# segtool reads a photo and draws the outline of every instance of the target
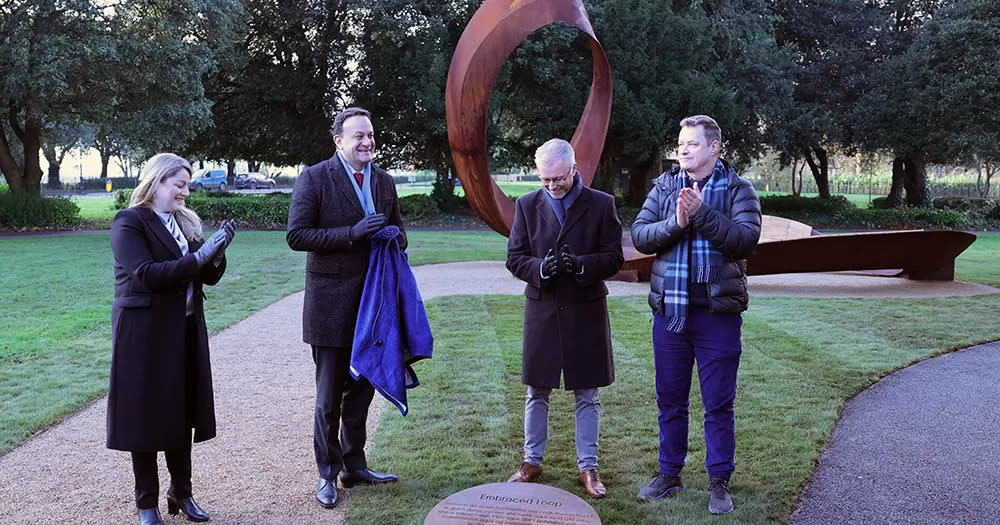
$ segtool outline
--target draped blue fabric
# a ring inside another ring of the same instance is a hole
[[[432,357],[433,337],[415,278],[408,264],[406,253],[399,249],[397,237],[401,234],[398,227],[389,225],[371,236],[372,249],[354,335],[350,372],[355,379],[365,377],[381,395],[394,404],[404,416],[408,413],[406,390],[418,386],[419,382],[411,365],[418,360]]]

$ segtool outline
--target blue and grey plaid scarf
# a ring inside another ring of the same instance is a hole
[[[663,282],[663,310],[666,321],[666,329],[671,332],[681,333],[685,331],[689,301],[688,296],[688,287],[690,282],[705,283],[718,281],[724,257],[698,232],[689,227],[670,255]],[[702,195],[703,205],[721,212],[725,212],[725,200],[728,183],[728,178],[722,161],[717,161],[715,168],[710,176],[700,184]],[[681,170],[675,177],[676,187],[691,187],[690,180],[685,170]],[[694,275],[689,273],[693,267]]]

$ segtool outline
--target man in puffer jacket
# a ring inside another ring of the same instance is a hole
[[[706,468],[710,479],[709,512],[722,515],[734,509],[728,483],[735,466],[735,429],[734,404],[741,347],[741,312],[747,309],[746,259],[759,241],[761,222],[760,202],[751,184],[737,174],[732,165],[719,159],[722,132],[714,119],[700,114],[681,120],[677,154],[680,166],[654,179],[653,187],[631,229],[634,248],[643,253],[657,254],[652,269],[649,303],[654,312],[653,341],[660,436],[659,473],[638,495],[641,500],[655,500],[684,488],[681,477],[687,451],[689,397],[693,365],[696,361],[705,411]]]

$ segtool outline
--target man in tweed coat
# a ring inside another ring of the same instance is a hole
[[[389,223],[401,229],[400,248],[405,250],[406,246],[398,199],[392,176],[372,163],[375,147],[374,133],[369,112],[360,108],[347,108],[334,117],[332,132],[337,151],[330,159],[306,168],[297,179],[290,204],[286,239],[292,250],[307,251],[306,282],[303,312],[303,341],[312,346],[312,355],[316,368],[316,398],[314,424],[314,448],[319,477],[316,498],[320,505],[331,509],[338,501],[336,481],[338,473],[343,486],[392,482],[398,477],[368,470],[364,451],[368,410],[374,395],[374,387],[365,379],[354,380],[349,373],[352,342],[370,254],[369,236]]]

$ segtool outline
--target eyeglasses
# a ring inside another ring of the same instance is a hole
[[[570,167],[570,173],[557,177],[552,178],[540,177],[539,178],[543,185],[546,185],[554,183],[556,184],[560,184],[564,182],[569,178],[573,176],[573,171]]]

